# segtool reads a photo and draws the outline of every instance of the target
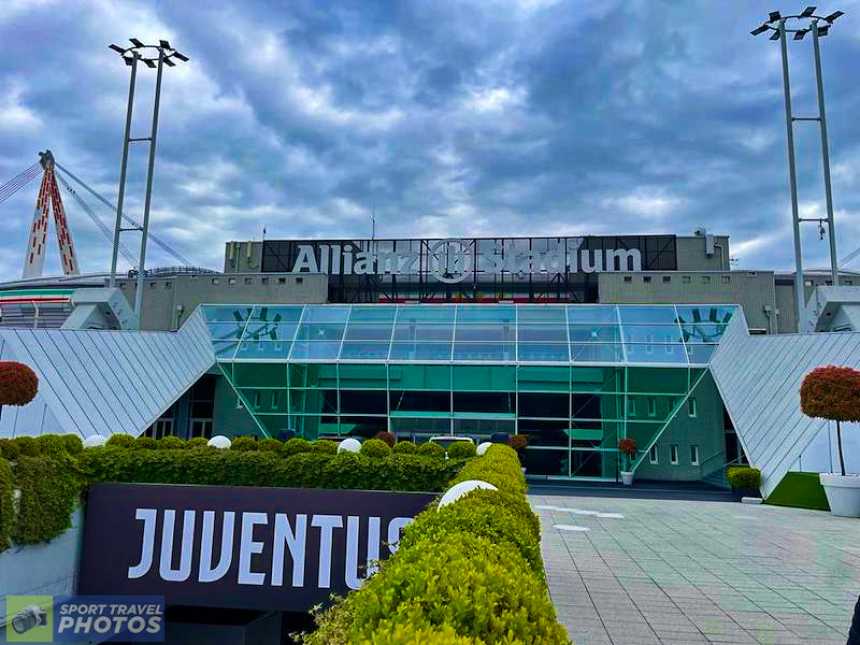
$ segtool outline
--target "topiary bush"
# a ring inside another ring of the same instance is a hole
[[[474,457],[476,454],[476,446],[471,441],[457,441],[448,447],[447,454],[450,459],[466,459]]]
[[[185,449],[187,446],[187,442],[176,436],[166,436],[158,440],[157,448],[161,450],[170,450]]]
[[[760,488],[761,482],[761,473],[759,469],[748,467],[730,467],[727,471],[727,478],[733,490],[754,492],[757,494]]]
[[[133,442],[129,446],[130,448],[135,449],[154,450],[158,448],[158,441],[152,437],[142,435],[135,438]]]
[[[240,436],[233,438],[229,449],[239,451],[255,451],[259,449],[258,441],[252,437],[248,436]]]
[[[313,449],[311,442],[303,438],[293,437],[282,444],[281,454],[285,456],[291,456],[293,455],[312,451]]]
[[[35,457],[40,454],[40,445],[34,437],[26,436],[18,437],[11,440],[17,445],[18,451],[20,456],[28,456]]]
[[[259,450],[264,451],[280,452],[284,443],[276,439],[272,438],[265,438],[258,441]]]
[[[393,433],[386,431],[381,431],[376,434],[374,438],[384,441],[389,447],[393,448],[397,441],[396,437]]]
[[[49,455],[58,456],[68,454],[68,451],[61,435],[51,434],[36,437],[36,442],[40,455]]]
[[[31,402],[35,397],[38,391],[38,378],[33,370],[28,366],[22,363],[14,361],[0,361],[0,405],[22,406]]]
[[[395,443],[393,449],[393,453],[398,454],[415,454],[417,451],[417,445],[410,441],[399,441]]]
[[[445,449],[441,446],[433,442],[428,441],[417,446],[417,454],[429,457],[444,458],[446,453]]]
[[[190,449],[197,448],[208,448],[208,439],[204,437],[194,437],[186,441],[186,447]]]
[[[361,444],[360,454],[362,454],[372,458],[382,458],[391,454],[391,447],[384,441],[380,439],[370,439]]]
[[[841,422],[860,422],[860,371],[851,367],[831,366],[815,368],[805,376],[800,389],[801,409],[804,415],[836,421],[838,453],[841,475],[846,476],[841,433]]]
[[[325,454],[336,454],[338,445],[335,441],[322,439],[317,439],[311,443],[312,451]]]
[[[15,461],[20,453],[20,449],[17,443],[11,439],[0,438],[0,458],[10,461]]]
[[[107,447],[128,448],[135,442],[135,438],[130,435],[123,433],[117,433],[110,436],[105,444]]]
[[[79,436],[71,434],[60,435],[67,452],[71,455],[75,455],[80,454],[83,450],[83,444],[81,439]]]

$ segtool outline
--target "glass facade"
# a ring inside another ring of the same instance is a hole
[[[436,434],[465,434],[480,441],[498,432],[528,436],[527,472],[549,476],[615,479],[618,468],[618,438],[633,437],[644,452],[675,417],[685,412],[690,393],[706,374],[708,362],[734,312],[733,306],[541,305],[528,304],[243,306],[209,305],[202,307],[220,368],[261,430],[273,436],[290,430],[309,438],[330,434],[371,436],[383,429],[420,441]]]

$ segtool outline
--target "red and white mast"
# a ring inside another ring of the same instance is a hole
[[[73,242],[56,180],[54,168],[54,158],[50,150],[40,154],[40,162],[44,170],[43,176],[38,195],[28,245],[22,278],[41,277],[43,270],[49,223],[49,210],[53,210],[55,226],[62,268],[65,275],[79,275],[79,269]]]

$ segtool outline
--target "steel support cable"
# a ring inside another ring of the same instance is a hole
[[[72,187],[62,175],[55,173],[60,182],[66,190],[75,200],[95,224],[110,243],[113,241],[113,234],[107,226]],[[120,244],[119,249],[124,258],[133,266],[135,262],[134,256],[124,245]]]
[[[0,203],[4,202],[22,188],[39,176],[41,169],[40,163],[37,163],[18,174],[0,187]]]
[[[105,206],[116,212],[116,205],[112,204],[108,200],[91,188],[67,169],[55,161],[55,167],[60,170],[90,193]],[[151,241],[167,253],[186,266],[194,266],[191,262],[174,249],[168,244],[149,231],[148,237]],[[122,219],[138,229],[143,228],[139,223],[122,213]]]

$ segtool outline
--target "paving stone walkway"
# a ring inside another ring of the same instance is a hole
[[[860,588],[860,520],[833,517],[829,513],[733,503],[622,499],[564,496],[530,495],[531,504],[540,517],[543,531],[542,548],[551,595],[560,619],[577,645],[683,643],[844,644]]]

